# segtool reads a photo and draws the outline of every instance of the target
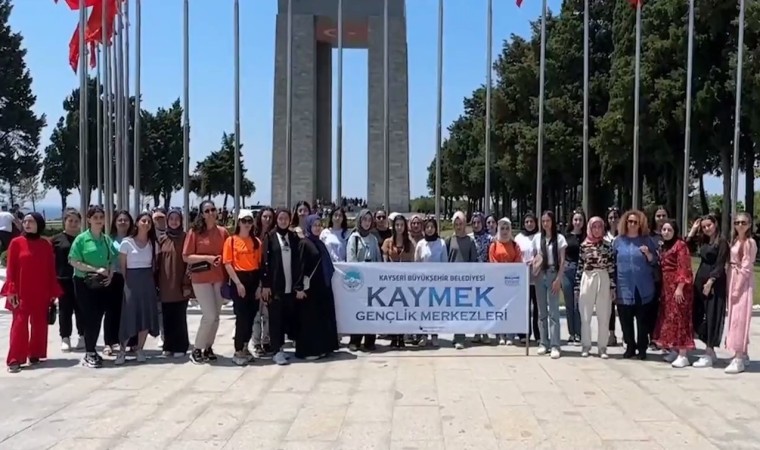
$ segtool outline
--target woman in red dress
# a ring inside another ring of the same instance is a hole
[[[693,304],[693,279],[690,254],[687,244],[679,235],[678,225],[672,220],[667,220],[662,225],[660,229],[662,240],[659,259],[662,272],[662,283],[661,298],[654,336],[654,341],[659,347],[670,350],[664,359],[675,368],[682,368],[690,365],[687,355],[688,350],[694,349],[692,312]]]
[[[48,316],[49,308],[62,293],[56,277],[55,260],[52,243],[40,237],[45,227],[44,218],[38,213],[30,213],[22,220],[23,234],[12,240],[8,249],[6,280],[0,291],[0,295],[6,296],[6,308],[12,312],[12,320],[7,363],[9,372],[16,374],[27,361],[32,365],[37,364],[47,357],[48,331]]]

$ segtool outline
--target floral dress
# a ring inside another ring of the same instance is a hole
[[[662,274],[662,286],[657,320],[653,334],[654,340],[660,347],[672,349],[694,349],[693,314],[693,281],[690,252],[686,243],[680,239],[668,249],[663,249],[660,255],[660,266]],[[683,282],[683,300],[680,304],[675,297],[676,288]]]

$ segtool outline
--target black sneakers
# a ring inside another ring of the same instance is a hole
[[[203,354],[204,358],[208,360],[209,361],[214,362],[218,359],[213,350],[210,346],[208,349],[204,350]]]
[[[194,349],[191,354],[190,357],[191,362],[199,365],[204,363],[205,361],[204,355],[200,349]]]
[[[82,365],[89,368],[102,368],[102,358],[96,353],[86,353],[82,361]]]

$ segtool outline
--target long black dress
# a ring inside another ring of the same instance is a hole
[[[309,277],[309,289],[305,290],[306,299],[296,299],[296,320],[298,324],[298,336],[295,341],[295,353],[297,358],[318,357],[324,356],[339,349],[334,300],[331,286],[324,276],[322,264],[331,262],[323,259],[316,243],[305,237],[299,244],[299,259],[301,266],[300,273],[302,277]]]
[[[729,245],[724,237],[719,237],[713,242],[689,242],[698,245],[698,252],[700,259],[700,264],[694,279],[694,302],[693,307],[694,329],[698,337],[709,348],[720,346],[725,318],[727,287],[727,280],[725,268],[729,254]],[[706,281],[711,278],[715,280],[709,295],[705,296],[703,291]]]

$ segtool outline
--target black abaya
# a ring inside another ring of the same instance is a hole
[[[298,332],[295,342],[295,353],[298,358],[302,358],[322,356],[337,350],[339,346],[334,300],[331,286],[325,279],[322,266],[325,262],[316,244],[306,237],[299,242],[299,251],[301,267],[300,275],[308,278],[309,289],[305,290],[306,298],[295,300],[296,319]]]

